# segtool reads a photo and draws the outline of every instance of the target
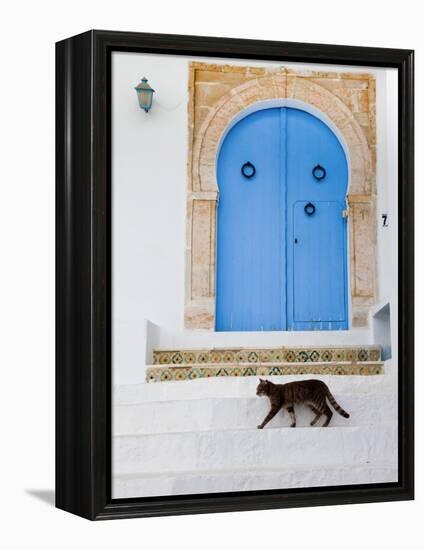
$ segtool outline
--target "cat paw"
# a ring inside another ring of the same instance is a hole
[[[294,424],[291,424],[290,426],[291,428],[295,428],[296,426],[295,422]]]
[[[263,429],[263,426],[259,425],[258,424],[257,429]]]

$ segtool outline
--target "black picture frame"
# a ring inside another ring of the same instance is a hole
[[[220,38],[101,31],[93,30],[56,43],[56,386],[56,507],[92,520],[167,515],[406,500],[414,497],[414,189],[414,53],[409,50],[278,42]],[[112,51],[318,63],[397,68],[399,77],[399,163],[399,230],[399,335],[399,481],[395,483],[230,493],[203,494],[118,500],[111,500],[111,296],[111,207],[110,64]]]

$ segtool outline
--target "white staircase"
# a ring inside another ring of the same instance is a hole
[[[256,397],[223,398],[219,397],[209,398],[173,400],[129,404],[120,406],[114,422],[114,435],[119,436],[178,433],[234,429],[243,430],[255,428],[269,411],[269,400]],[[386,423],[388,413],[391,418],[391,410],[396,407],[395,395],[378,394],[374,397],[371,406],[368,394],[338,394],[343,408],[352,413],[352,418],[346,419],[335,412],[331,421],[331,427],[374,426]],[[314,415],[307,407],[296,406],[297,426],[308,426]],[[288,414],[280,412],[272,419],[266,428],[288,428],[291,422]]]
[[[397,481],[397,402],[390,362],[385,362],[385,375],[373,376],[312,376],[326,381],[337,401],[352,415],[346,420],[335,412],[329,428],[308,427],[314,413],[305,407],[296,407],[297,428],[289,428],[289,415],[279,412],[263,431],[256,428],[266,415],[269,408],[268,399],[256,397],[255,390],[258,380],[257,376],[211,378],[116,387],[114,392],[113,427],[113,498],[120,498],[180,494],[388,482]],[[277,384],[312,377],[307,375],[272,377]]]

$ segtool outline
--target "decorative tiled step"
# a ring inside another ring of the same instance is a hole
[[[397,482],[397,467],[391,462],[381,462],[372,465],[368,464],[359,466],[352,463],[345,465],[335,465],[324,468],[320,466],[301,468],[297,467],[287,468],[253,468],[246,470],[214,470],[199,472],[156,473],[125,475],[117,475],[113,477],[113,498],[122,498],[179,495],[201,493],[244,491],[334,486],[360,484]]]
[[[140,403],[115,406],[113,414],[113,435],[131,435],[150,434],[231,429],[244,429],[255,428],[265,417],[269,411],[269,403],[267,399],[257,397],[253,387],[251,397],[227,398],[223,397],[172,400]],[[337,401],[350,415],[349,420],[334,412],[331,422],[331,427],[374,426],[388,422],[396,422],[397,398],[394,394],[375,393],[372,397],[362,393],[339,393],[334,388],[333,393]],[[308,407],[299,405],[296,408],[297,427],[308,427],[314,415]],[[286,412],[280,411],[268,424],[269,428],[290,426],[291,420]],[[324,423],[324,416],[319,424]]]
[[[211,470],[260,468],[303,467],[314,465],[325,467],[336,465],[354,464],[358,466],[388,461],[394,464],[397,458],[397,430],[395,424],[391,422],[373,426],[343,427],[303,427],[295,428],[235,429],[118,436],[113,436],[113,475],[130,475],[163,472],[199,472]]]
[[[153,365],[193,365],[204,364],[273,363],[346,362],[362,362],[379,361],[381,357],[381,348],[377,346],[355,346],[339,347],[299,347],[291,348],[287,347],[275,348],[229,348],[168,350],[162,349],[153,351]]]
[[[383,373],[383,363],[376,361],[368,361],[364,362],[339,362],[279,363],[265,363],[207,364],[195,364],[190,366],[170,365],[147,367],[146,372],[146,382],[162,382],[192,380],[200,378],[219,377],[275,376],[298,375],[379,375]]]

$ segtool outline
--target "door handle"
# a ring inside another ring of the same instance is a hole
[[[247,162],[241,167],[241,171],[242,175],[248,179],[252,178],[255,174],[256,173],[256,169],[254,165],[252,163],[248,162]]]
[[[325,168],[318,164],[314,167],[312,172],[313,176],[319,182],[326,178],[326,172]]]

